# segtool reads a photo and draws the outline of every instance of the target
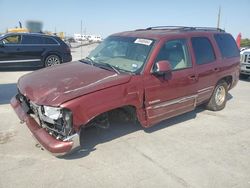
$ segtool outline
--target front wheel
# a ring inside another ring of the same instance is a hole
[[[60,64],[61,62],[60,58],[58,57],[60,56],[54,55],[49,55],[45,60],[45,67],[48,67]]]
[[[223,81],[220,81],[216,86],[212,95],[212,96],[209,101],[206,107],[208,109],[213,111],[217,111],[221,110],[225,107],[227,100],[228,89],[228,85],[227,82]]]

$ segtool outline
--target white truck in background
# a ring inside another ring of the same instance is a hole
[[[101,42],[102,40],[101,36],[89,35],[87,37],[90,42]]]
[[[241,56],[240,62],[241,61],[240,73],[240,77],[243,79],[247,79],[250,75],[250,48],[246,48],[248,49],[245,49],[240,52]]]
[[[102,37],[98,35],[88,35],[74,34],[74,37],[75,41],[79,42],[83,41],[96,42],[100,42],[102,41]]]

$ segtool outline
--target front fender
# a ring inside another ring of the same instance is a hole
[[[132,81],[133,84],[129,83],[116,86],[97,91],[74,99],[67,102],[60,106],[67,108],[71,110],[73,114],[73,123],[76,130],[79,130],[82,125],[86,125],[89,121],[101,114],[108,111],[125,106],[134,106],[136,109],[138,119],[142,125],[145,124],[145,119],[143,109],[143,91],[142,84],[138,84],[136,81]]]

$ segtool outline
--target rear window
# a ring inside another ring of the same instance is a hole
[[[215,56],[213,48],[211,43],[209,39],[205,37],[194,37],[191,39],[194,52],[196,60],[196,64],[204,64],[212,62],[215,60]]]
[[[58,44],[55,40],[55,39],[49,37],[45,37],[45,44]]]
[[[219,48],[223,58],[225,58],[236,57],[240,55],[239,52],[239,50],[237,46],[235,41],[231,35],[227,34],[215,34],[214,37]]]
[[[44,44],[44,42],[43,38],[39,36],[35,36],[23,35],[22,42],[22,44]]]

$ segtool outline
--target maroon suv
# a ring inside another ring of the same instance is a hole
[[[111,110],[123,109],[144,127],[149,127],[163,120],[192,110],[200,104],[206,104],[207,108],[214,111],[223,109],[226,103],[228,90],[234,87],[238,81],[240,56],[237,46],[232,36],[222,30],[211,28],[177,27],[151,27],[151,28],[119,33],[110,36],[105,40],[85,59],[73,63],[61,65],[36,71],[21,77],[18,82],[18,94],[12,98],[11,104],[19,117],[28,127],[35,137],[44,148],[56,155],[68,153],[78,146],[81,133],[85,127],[98,125],[109,126],[108,114]]]

